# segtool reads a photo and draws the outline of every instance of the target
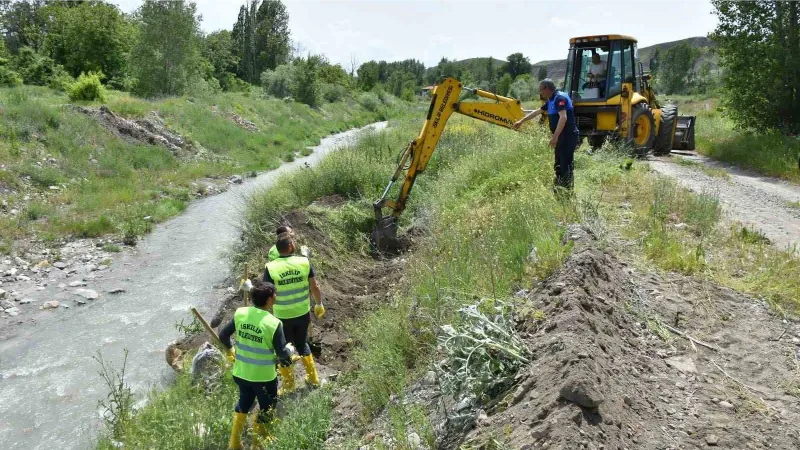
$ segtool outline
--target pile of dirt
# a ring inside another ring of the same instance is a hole
[[[151,111],[148,117],[143,119],[129,120],[117,115],[106,106],[102,106],[98,109],[79,106],[73,106],[74,109],[98,121],[102,126],[121,138],[133,143],[140,144],[142,143],[161,146],[169,150],[175,156],[184,159],[197,158],[209,159],[214,157],[210,152],[198,144],[186,139],[182,136],[166,127],[163,120],[156,111]]]
[[[783,344],[769,340],[789,328],[796,342],[800,327],[771,316],[766,306],[734,292],[678,275],[669,281],[656,274],[642,275],[613,256],[590,245],[577,249],[558,273],[529,295],[519,312],[518,327],[531,348],[535,361],[518,376],[517,388],[466,437],[467,442],[484,443],[497,438],[500,425],[506,427],[501,440],[512,448],[677,449],[722,446],[726,448],[800,448],[800,415],[797,385],[789,396],[785,386],[800,382],[796,343]],[[715,350],[688,341],[669,331],[664,323],[712,346]],[[684,287],[668,298],[661,293],[674,287],[680,279]],[[546,319],[541,323],[531,319],[533,310],[544,311]],[[712,309],[726,319],[717,322],[708,316]]]
[[[520,292],[521,302],[515,314],[517,329],[530,348],[534,361],[516,374],[514,387],[501,397],[475,406],[467,396],[454,398],[442,394],[435,372],[430,371],[390,403],[423,406],[436,433],[436,448],[585,449],[686,449],[714,447],[744,449],[771,448],[789,449],[800,448],[800,323],[776,317],[764,303],[715,285],[678,274],[643,273],[599,248],[590,233],[569,231],[568,236],[579,241],[562,268],[531,292]],[[372,422],[362,443],[369,449],[398,445],[389,415],[386,411]],[[668,326],[693,338],[695,343],[669,330]],[[421,431],[409,432],[409,443]]]

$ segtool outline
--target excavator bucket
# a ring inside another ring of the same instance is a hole
[[[678,119],[672,143],[672,149],[681,150],[695,150],[695,128],[696,116],[678,116]]]
[[[399,241],[397,235],[398,228],[397,219],[392,216],[378,218],[376,225],[373,230],[371,236],[371,240],[374,250],[378,253],[383,253],[394,254],[398,252],[399,248]]]

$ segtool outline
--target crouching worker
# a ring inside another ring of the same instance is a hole
[[[265,282],[274,283],[277,291],[277,299],[273,308],[274,315],[283,323],[286,339],[297,349],[306,372],[306,383],[314,388],[320,384],[314,360],[307,342],[308,331],[311,320],[310,316],[311,306],[310,298],[312,294],[316,302],[313,312],[319,320],[324,316],[325,310],[321,300],[321,291],[308,257],[302,256],[293,256],[295,245],[293,237],[290,233],[282,233],[275,244],[280,256],[275,260],[267,263],[263,278]],[[294,390],[294,373],[291,367],[280,367],[280,373],[282,380],[281,394],[289,393]]]
[[[233,364],[233,378],[239,389],[239,400],[235,407],[233,425],[228,448],[232,450],[242,450],[241,435],[246,425],[248,414],[257,398],[260,409],[254,425],[254,442],[271,440],[265,427],[273,415],[277,400],[278,381],[276,367],[278,363],[291,367],[291,356],[287,350],[282,323],[267,310],[274,305],[276,298],[276,289],[274,285],[257,281],[251,290],[253,306],[237,308],[233,320],[223,328],[219,336],[223,345],[229,348],[227,357]],[[231,345],[231,336],[236,333],[236,352]]]

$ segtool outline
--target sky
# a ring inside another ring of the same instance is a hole
[[[433,66],[443,57],[451,59],[492,56],[503,60],[512,53],[521,52],[533,62],[566,58],[569,37],[596,34],[627,34],[637,38],[640,47],[696,36],[704,36],[714,29],[717,21],[709,0],[617,0],[605,1],[565,0],[558,1],[420,0],[283,0],[289,13],[292,37],[306,53],[325,54],[332,63],[338,63],[349,70],[353,57],[360,63],[370,60],[394,61],[413,58],[423,61],[426,66]],[[198,11],[203,17],[201,28],[207,32],[232,28],[243,0],[197,0]],[[128,13],[141,4],[141,0],[110,0]]]

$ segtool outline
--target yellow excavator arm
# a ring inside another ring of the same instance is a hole
[[[464,88],[457,79],[447,78],[433,89],[431,103],[420,135],[408,144],[402,153],[396,170],[382,194],[381,198],[374,203],[376,226],[372,234],[372,242],[379,251],[392,252],[397,251],[397,220],[405,208],[417,175],[424,171],[434,151],[449,118],[455,112],[507,128],[512,129],[515,122],[524,117],[525,113],[519,100],[478,89]],[[396,200],[389,199],[388,195],[391,188],[402,176],[403,182]],[[475,95],[493,102],[461,101],[462,93]],[[384,209],[389,211],[389,215],[384,215]]]

